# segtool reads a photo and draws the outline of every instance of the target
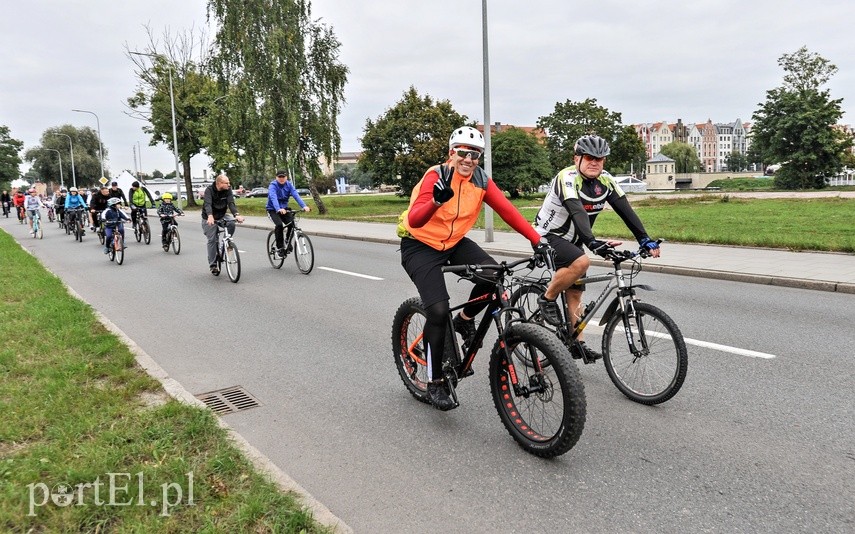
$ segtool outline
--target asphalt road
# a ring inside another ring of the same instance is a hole
[[[316,271],[301,276],[290,257],[281,271],[270,268],[263,251],[266,232],[240,228],[236,235],[245,268],[239,284],[208,274],[199,220],[193,215],[180,220],[184,246],[180,257],[131,241],[123,267],[109,263],[92,233],[80,244],[50,225],[41,241],[32,240],[13,219],[0,219],[0,226],[16,237],[51,270],[125,332],[190,392],[196,394],[239,384],[262,402],[261,407],[225,416],[225,420],[357,532],[801,532],[852,532],[855,527],[855,402],[851,378],[855,299],[850,295],[642,273],[642,280],[659,291],[642,295],[676,319],[689,343],[689,373],[682,390],[674,399],[657,407],[640,406],[626,399],[613,387],[600,363],[582,368],[589,412],[585,430],[577,446],[559,459],[541,460],[522,451],[504,430],[492,405],[486,376],[488,352],[484,349],[475,362],[476,375],[465,380],[458,390],[463,406],[445,414],[412,400],[397,376],[390,351],[390,324],[397,305],[416,291],[399,264],[396,246],[316,237]],[[464,298],[470,286],[451,282],[453,298]]]

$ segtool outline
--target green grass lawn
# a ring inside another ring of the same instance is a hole
[[[210,411],[170,400],[157,382],[140,369],[126,346],[100,324],[89,306],[70,296],[62,282],[48,272],[6,233],[0,231],[0,360],[0,532],[325,532],[290,494],[280,492],[274,484],[263,478],[233,445]],[[64,505],[62,486],[69,489],[72,505]],[[114,495],[108,494],[112,475]]]
[[[834,197],[810,199],[740,199],[730,196],[706,195],[698,197],[675,196],[663,199],[647,198],[643,195],[630,195],[630,200],[652,237],[678,242],[770,247],[797,250],[816,250],[855,253],[855,199],[843,199]],[[408,206],[408,198],[390,195],[323,196],[328,213],[322,216],[316,210],[302,215],[309,218],[322,217],[333,220],[355,220],[369,222],[396,223],[398,215]],[[628,238],[632,236],[614,212],[606,211],[598,217],[594,234],[605,237]],[[533,220],[542,202],[542,196],[521,197],[513,202],[528,220]],[[250,215],[264,215],[265,199],[238,199],[239,208],[242,213]],[[494,217],[494,228],[498,231],[510,231],[509,227],[498,217]],[[483,214],[477,226],[483,228]],[[306,199],[313,206],[313,200]]]

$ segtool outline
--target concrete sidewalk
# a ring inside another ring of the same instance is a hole
[[[855,254],[812,252],[795,252],[775,249],[671,243],[664,243],[661,258],[644,261],[645,271],[790,287],[855,294]],[[299,225],[309,235],[396,244],[401,241],[396,235],[396,225],[387,223],[372,223],[302,218]],[[485,243],[485,231],[473,230],[468,235],[490,253],[519,256],[531,254],[531,248],[527,240],[515,233],[494,231],[494,241]],[[243,226],[267,230],[272,229],[274,224],[266,217],[248,216]],[[591,262],[596,265],[607,265],[601,260],[595,257]]]

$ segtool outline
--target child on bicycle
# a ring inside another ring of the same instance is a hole
[[[173,197],[171,193],[164,193],[161,198],[162,202],[157,211],[162,225],[162,245],[165,250],[168,246],[167,239],[167,234],[169,227],[172,223],[175,216],[184,214],[184,212],[172,203]]]
[[[33,231],[33,219],[38,211],[46,206],[44,204],[38,195],[35,188],[32,188],[28,191],[29,195],[24,200],[24,206],[29,227],[31,234]]]
[[[112,197],[107,202],[108,207],[104,211],[101,216],[105,224],[105,246],[104,253],[109,254],[113,238],[113,232],[118,231],[124,240],[124,230],[123,221],[130,221],[130,219],[124,212],[119,209],[119,205],[123,200],[120,198]]]
[[[538,253],[546,253],[548,245],[540,243],[541,236],[537,233],[478,164],[485,147],[484,137],[477,129],[466,126],[455,129],[450,136],[446,163],[429,168],[412,192],[409,208],[399,217],[398,235],[401,239],[401,262],[405,270],[417,287],[427,315],[423,338],[426,352],[429,382],[426,390],[434,408],[445,411],[455,407],[444,380],[442,366],[449,302],[449,297],[441,267],[450,264],[493,264],[497,263],[483,249],[466,235],[476,222],[483,203],[487,203],[515,230],[527,238]],[[475,333],[474,318],[487,304],[478,303],[465,307],[453,320],[454,328],[467,340]],[[470,300],[488,294],[494,287],[492,283],[480,282],[472,289]]]

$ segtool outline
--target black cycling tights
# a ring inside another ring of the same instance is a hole
[[[443,300],[426,308],[426,323],[423,334],[427,354],[429,379],[434,380],[442,378],[442,363],[444,355],[445,335],[454,335],[454,333],[447,333],[447,318],[449,311],[449,300]],[[484,295],[496,287],[489,283],[482,283],[474,286],[470,295],[470,300]],[[462,308],[467,317],[474,317],[487,306],[487,302],[480,302]]]

